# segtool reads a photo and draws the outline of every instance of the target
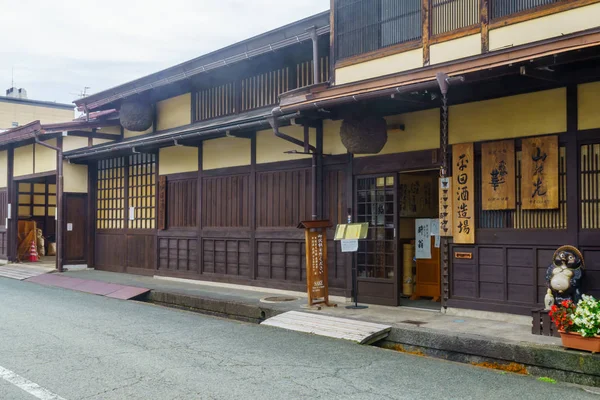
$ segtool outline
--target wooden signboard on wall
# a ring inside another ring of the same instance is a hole
[[[167,177],[163,175],[159,177],[158,194],[158,199],[157,226],[158,230],[166,230],[166,199],[167,181]]]
[[[558,187],[559,179],[559,149],[558,136],[554,135],[527,139],[523,139],[522,144],[521,175],[521,196],[522,208],[527,210],[538,209],[557,209],[559,206],[559,191]]]
[[[306,266],[306,272],[308,303],[309,307],[317,306],[324,304],[328,306],[334,305],[329,303],[328,292],[328,270],[327,247],[327,228],[332,226],[330,221],[303,221],[297,227],[305,230]]]
[[[516,208],[516,178],[515,159],[514,140],[505,140],[501,141],[488,143],[483,143],[481,147],[482,161],[482,179],[481,183],[482,187],[482,210],[511,210]]]
[[[453,156],[453,171],[452,184],[454,191],[454,216],[453,233],[454,243],[461,244],[475,244],[475,205],[474,200],[475,196],[474,187],[475,180],[474,171],[474,147],[472,142],[466,144],[457,144],[452,146]]]
[[[439,194],[439,228],[440,236],[447,237],[451,237],[453,234],[453,218],[454,214],[453,205],[453,198],[454,194],[452,190],[452,178],[439,178],[440,187]]]

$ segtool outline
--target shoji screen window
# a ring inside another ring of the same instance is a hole
[[[129,156],[128,177],[128,199],[129,215],[128,228],[133,229],[154,229],[156,225],[155,221],[156,185],[156,155],[152,154],[136,154]]]
[[[125,196],[124,190],[125,186],[125,162],[124,158],[113,158],[115,159],[102,160],[98,162],[97,197],[97,229],[124,229],[124,210],[125,206],[124,202]]]

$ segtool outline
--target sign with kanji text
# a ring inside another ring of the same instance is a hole
[[[475,198],[474,185],[475,181],[474,170],[474,148],[473,143],[467,143],[465,144],[456,144],[452,146],[453,155],[452,159],[453,165],[453,174],[452,178],[454,210],[453,233],[454,243],[461,244],[475,244]]]
[[[481,146],[481,158],[482,178],[481,184],[482,190],[482,210],[511,210],[516,208],[516,196],[515,192],[516,186],[515,153],[514,146],[514,140],[505,140],[496,142],[484,143]]]
[[[452,182],[451,178],[439,178],[440,185],[439,196],[439,228],[440,236],[447,237],[451,237],[453,234],[453,201]]]
[[[431,229],[432,219],[416,219],[415,224],[415,259],[431,259]]]
[[[522,209],[528,210],[535,209],[557,209],[559,206],[559,149],[558,136],[548,136],[531,138],[522,140],[521,177],[521,199]]]
[[[327,242],[327,229],[333,225],[328,221],[303,221],[297,227],[305,230],[306,269],[307,290],[309,306],[316,306],[323,304],[330,306],[328,295],[328,281]]]

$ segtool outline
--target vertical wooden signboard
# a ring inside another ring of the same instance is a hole
[[[516,183],[514,140],[505,140],[500,142],[482,143],[481,148],[482,160],[481,164],[482,172],[482,210],[510,210],[516,208],[516,193],[515,195]]]
[[[522,208],[530,210],[535,209],[557,209],[559,206],[559,192],[558,188],[559,174],[559,151],[558,136],[545,136],[527,139],[523,139],[522,144],[521,175],[521,196]]]
[[[334,305],[329,303],[328,292],[328,274],[327,251],[327,238],[326,229],[332,226],[330,221],[303,221],[297,227],[305,230],[306,262],[306,273],[307,283],[308,307],[318,306],[322,304],[329,306]]]
[[[158,230],[166,230],[166,198],[167,180],[167,176],[159,176],[158,197],[158,206],[157,219],[158,217],[157,226]]]
[[[454,213],[453,206],[452,178],[440,178],[439,205],[439,230],[440,236],[447,237],[451,237],[453,234],[453,217]]]
[[[474,215],[475,211],[474,196],[475,198],[474,187],[475,180],[474,173],[474,147],[472,143],[453,145],[453,173],[452,182],[454,193],[454,218],[453,231],[454,243],[463,244],[475,244],[475,220]]]

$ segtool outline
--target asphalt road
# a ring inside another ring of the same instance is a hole
[[[360,346],[347,342],[232,321],[130,301],[123,301],[0,278],[0,400],[37,399],[30,392],[36,392],[38,399],[107,399],[348,399],[573,399],[600,398],[573,386],[540,382],[533,378],[502,373],[470,366],[408,355],[372,347]]]

